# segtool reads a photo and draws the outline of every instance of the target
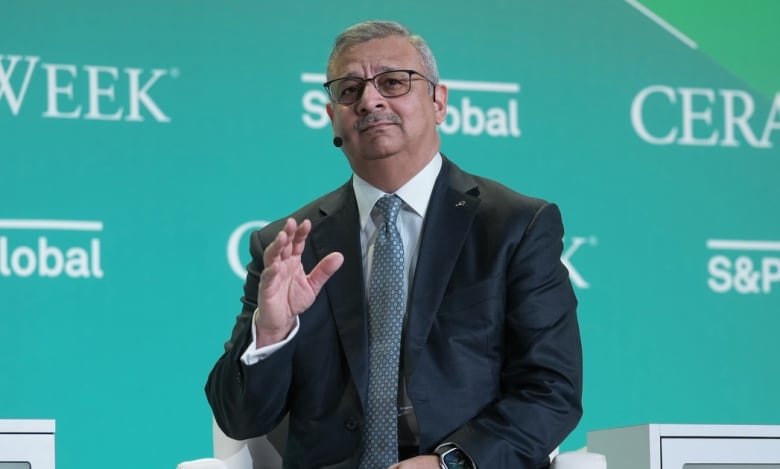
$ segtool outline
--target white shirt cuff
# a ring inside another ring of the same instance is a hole
[[[252,342],[242,355],[240,360],[246,365],[253,365],[265,359],[291,341],[296,335],[299,329],[299,318],[296,316],[295,326],[285,339],[279,342],[258,348],[256,348],[257,335],[255,326],[256,322],[256,318],[259,313],[259,308],[254,311],[252,322]]]

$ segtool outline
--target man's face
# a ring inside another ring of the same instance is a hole
[[[439,149],[439,137],[435,126],[444,120],[446,113],[446,87],[438,85],[434,102],[429,82],[418,75],[412,75],[411,91],[406,95],[388,98],[381,95],[371,82],[366,82],[362,95],[355,103],[347,105],[329,103],[327,107],[335,135],[343,139],[343,151],[347,156],[354,171],[363,177],[377,171],[377,165],[401,165],[418,170],[422,168]],[[346,48],[333,64],[332,78],[352,77],[367,78],[391,70],[413,70],[426,75],[425,68],[417,49],[403,37],[392,36],[386,38],[376,39]]]

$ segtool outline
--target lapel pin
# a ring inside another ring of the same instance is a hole
[[[465,206],[466,202],[463,200],[460,201],[454,206],[459,207]]]

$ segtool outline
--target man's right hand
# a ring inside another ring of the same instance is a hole
[[[311,230],[311,223],[307,218],[298,226],[293,218],[288,218],[284,229],[278,233],[276,238],[265,250],[263,256],[264,268],[260,276],[257,304],[260,313],[255,316],[255,324],[257,336],[256,348],[279,342],[288,336],[295,325],[297,316],[310,307],[326,282],[343,264],[343,254],[336,252],[330,253],[317,264],[308,275],[304,271],[301,261],[301,255],[304,249],[306,239]]]

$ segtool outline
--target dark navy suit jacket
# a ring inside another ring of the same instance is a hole
[[[549,453],[574,429],[581,415],[582,359],[575,298],[566,269],[561,262],[563,227],[557,206],[519,194],[493,181],[468,174],[445,158],[430,199],[422,230],[420,250],[412,285],[403,339],[402,370],[419,425],[421,454],[431,453],[437,445],[448,440],[461,446],[481,469],[525,469],[547,467]],[[359,217],[351,181],[291,215],[299,221],[308,218],[314,224],[301,260],[307,272],[326,254],[339,250],[346,259],[341,269],[330,279],[310,309],[300,316],[300,330],[291,342],[262,362],[246,367],[239,358],[253,340],[251,330],[264,249],[283,226],[283,219],[251,235],[250,247],[252,257],[244,290],[243,307],[225,351],[210,374],[205,390],[218,424],[231,438],[244,439],[268,433],[289,413],[289,430],[283,465],[290,468],[357,468],[359,458],[368,380],[366,307],[359,235]]]

